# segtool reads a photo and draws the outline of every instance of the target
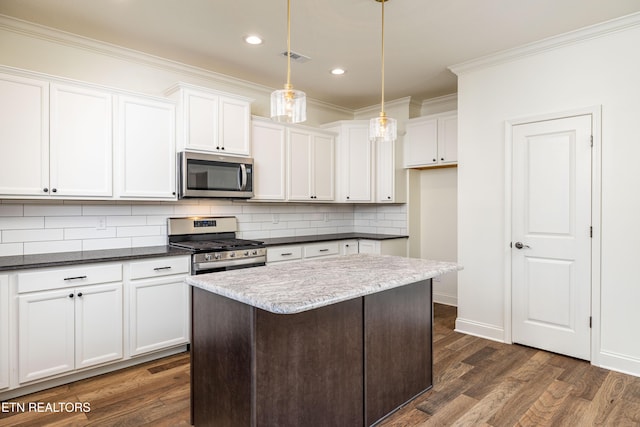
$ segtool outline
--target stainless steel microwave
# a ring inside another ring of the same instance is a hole
[[[179,152],[178,157],[178,174],[179,178],[178,193],[178,198],[238,198],[247,199],[253,197],[253,159],[247,158],[222,155],[187,152]]]

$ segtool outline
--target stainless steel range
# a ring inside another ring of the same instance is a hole
[[[192,251],[192,274],[200,274],[233,269],[245,268],[266,265],[266,249],[262,241],[240,239],[236,239],[237,225],[237,217],[191,217],[189,218],[168,218],[168,240],[170,246],[186,249]]]

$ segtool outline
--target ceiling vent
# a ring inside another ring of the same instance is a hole
[[[303,63],[308,62],[311,58],[293,51],[289,51],[290,56],[291,60],[298,63]],[[285,51],[280,54],[284,57],[287,57],[288,53],[287,51]]]

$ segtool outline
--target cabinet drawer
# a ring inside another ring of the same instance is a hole
[[[302,246],[278,246],[276,247],[271,247],[267,248],[267,263],[272,262],[291,260],[301,259],[302,255]]]
[[[131,262],[130,267],[130,275],[131,279],[137,279],[164,276],[178,274],[189,274],[190,260],[189,256],[184,257],[164,257],[159,259],[155,259],[147,261],[143,261]]]
[[[339,255],[339,246],[338,242],[333,241],[331,242],[326,242],[314,244],[304,245],[304,257],[307,258],[322,256],[335,255]]]
[[[105,264],[103,265],[89,265],[80,267],[40,270],[36,272],[19,273],[17,276],[18,282],[18,293],[23,293],[36,291],[57,289],[69,287],[83,286],[87,285],[122,281],[122,264]]]

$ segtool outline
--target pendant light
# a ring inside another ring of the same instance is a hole
[[[278,122],[295,123],[305,122],[306,118],[306,94],[298,90],[294,90],[290,82],[290,67],[291,58],[290,35],[290,6],[291,0],[287,0],[287,81],[283,89],[272,92],[271,97],[271,119]]]
[[[370,120],[369,134],[369,138],[372,142],[383,141],[394,141],[397,137],[397,122],[395,119],[387,117],[384,111],[384,5],[387,0],[374,0],[382,4],[382,38],[381,73],[382,88],[381,103],[381,111],[378,117]]]

